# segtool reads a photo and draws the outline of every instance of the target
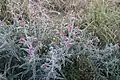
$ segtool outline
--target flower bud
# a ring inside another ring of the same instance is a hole
[[[67,42],[66,44],[66,48],[70,48],[70,44]]]
[[[25,24],[23,23],[21,23],[21,27],[25,27]]]
[[[60,32],[58,31],[55,33],[58,35],[60,35]]]
[[[29,47],[29,50],[33,50],[33,47]]]
[[[45,67],[49,67],[49,64],[47,63],[44,64]]]
[[[67,37],[68,36],[62,35],[62,38],[66,39]]]
[[[26,41],[24,37],[20,37],[20,41]]]

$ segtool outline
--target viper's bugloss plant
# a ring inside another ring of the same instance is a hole
[[[66,20],[65,17],[60,28],[54,28],[55,26],[52,21],[50,21],[48,16],[46,14],[46,9],[41,6],[41,0],[40,2],[29,0],[30,15],[29,15],[28,19],[24,20],[23,17],[20,21],[18,17],[21,17],[21,15],[19,16],[12,11],[13,13],[14,23],[8,27],[7,28],[4,24],[4,27],[0,27],[0,62],[1,60],[0,69],[0,74],[2,74],[2,78],[4,78],[10,80],[82,80],[89,79],[83,77],[89,77],[90,80],[108,80],[112,79],[119,80],[120,78],[119,79],[120,72],[119,74],[120,67],[119,62],[119,48],[118,44],[106,44],[106,46],[102,46],[102,48],[98,47],[101,41],[94,33],[90,32],[87,31],[87,27],[83,28],[79,28],[81,22],[79,20],[77,16],[73,10]],[[21,9],[20,4],[14,4],[14,0],[13,2],[9,3],[15,7],[12,8],[16,10],[16,6],[20,6],[18,8],[18,14],[22,14]],[[92,72],[92,76],[88,75]],[[67,68],[70,66],[72,68]],[[85,74],[85,72],[88,73],[88,74]],[[70,76],[72,75],[73,77]]]

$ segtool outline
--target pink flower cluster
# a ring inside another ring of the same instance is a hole
[[[29,50],[29,53],[26,55],[31,59],[32,59],[34,55],[34,49],[32,45],[33,44],[29,44],[31,43],[27,41],[24,37],[20,37],[20,41],[24,42],[24,44],[25,42]],[[36,38],[35,37],[35,39],[36,39]]]
[[[74,33],[74,29],[72,28],[72,24],[71,23],[67,23],[65,27],[67,31],[66,32],[68,33],[61,33],[58,29],[56,33],[56,34],[60,36],[60,39],[62,43],[67,47],[65,48],[70,48],[70,45],[74,43],[75,39],[75,37],[71,35],[75,34]],[[68,34],[68,35],[67,36],[67,34]]]
[[[67,23],[65,25],[65,33],[63,32],[62,34],[58,29],[56,32],[57,35],[59,35],[59,38],[60,40],[66,47],[67,48],[69,49],[72,44],[82,44],[86,47],[87,47],[89,46],[84,43],[85,42],[77,41],[75,40],[82,35],[82,31],[77,27],[73,26],[75,25],[73,24],[78,25],[81,23],[77,21],[74,22],[72,23],[73,22]],[[74,19],[77,17],[73,15],[72,17],[71,15],[72,19]]]

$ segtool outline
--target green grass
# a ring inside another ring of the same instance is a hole
[[[88,24],[90,24],[88,27],[89,30],[93,31],[96,35],[100,37],[101,40],[107,42],[107,43],[116,42],[116,40],[117,40],[119,36],[116,34],[119,32],[120,28],[119,25],[120,27],[120,8],[114,5],[113,7],[112,3],[113,5],[112,1],[110,4],[108,1],[109,0],[93,0],[93,2],[91,2],[91,5],[88,10],[88,14],[86,15],[87,17]]]

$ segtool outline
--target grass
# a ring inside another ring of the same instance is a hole
[[[115,6],[111,6],[112,3],[107,2],[109,1],[99,0],[101,1],[97,0],[92,2],[91,1],[91,6],[88,12],[88,19],[91,24],[88,28],[91,30],[97,35],[104,41],[108,43],[113,42],[115,43],[119,36],[117,34],[119,31],[119,23],[120,25],[119,18],[120,20],[119,14],[120,16],[119,12],[119,10],[120,12],[119,7]]]

